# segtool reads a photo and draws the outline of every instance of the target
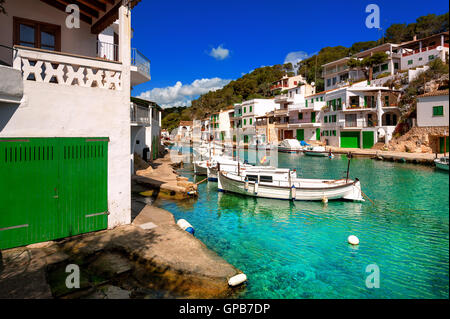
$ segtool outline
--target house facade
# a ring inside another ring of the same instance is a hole
[[[99,2],[90,6],[80,4],[80,28],[69,28],[66,23],[68,15],[62,2],[31,0],[15,1],[7,0],[4,5],[8,14],[0,18],[0,42],[3,46],[0,50],[0,151],[2,160],[0,166],[2,200],[2,211],[0,215],[0,249],[69,236],[130,223],[131,219],[130,171],[131,151],[130,95],[132,78],[149,77],[133,66],[131,42],[131,11],[139,1],[114,0]],[[117,60],[98,56],[98,37],[101,32],[112,25],[117,20]]]
[[[445,153],[450,151],[449,146],[449,89],[445,90],[441,90],[424,94],[417,97],[417,126],[429,131],[429,135],[430,145],[433,151],[437,153]]]

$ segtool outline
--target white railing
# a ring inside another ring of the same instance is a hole
[[[119,61],[119,49],[118,45],[110,43],[105,42],[97,41],[97,56],[100,58],[112,61]]]
[[[72,54],[59,52],[55,52],[39,49],[16,46],[13,65],[15,69],[21,70],[25,81],[32,81],[40,83],[49,83],[57,85],[88,87],[92,87],[111,90],[122,90],[122,78],[121,80],[122,67],[120,63],[107,61],[103,61],[97,58],[84,57]]]

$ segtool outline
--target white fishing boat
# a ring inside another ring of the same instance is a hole
[[[243,170],[238,173],[232,172],[220,171],[218,181],[218,187],[219,191],[226,191],[256,197],[291,200],[297,200],[314,201],[344,199],[355,201],[363,201],[360,183],[358,179],[353,180],[349,179],[330,180],[324,179],[308,179],[298,178],[295,170],[276,168],[260,168],[259,169]]]
[[[447,171],[449,171],[449,157],[447,156],[445,156],[434,160],[434,162],[436,166],[436,168]]]
[[[194,170],[194,174],[197,175],[202,176],[206,176],[207,174],[207,160],[203,160],[199,161],[195,161],[193,162]]]
[[[306,146],[304,150],[304,154],[308,156],[314,156],[325,157],[332,156],[331,152],[327,152],[325,147],[323,146]]]
[[[278,150],[279,152],[290,153],[297,153],[303,150],[303,148],[298,140],[294,139],[284,139],[278,146]]]

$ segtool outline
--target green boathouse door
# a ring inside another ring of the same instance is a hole
[[[320,128],[316,128],[316,140],[320,141]]]
[[[343,148],[359,148],[360,146],[360,132],[358,131],[342,131],[340,135],[340,147]]]
[[[304,140],[304,129],[297,129],[296,134],[297,140],[301,141]]]
[[[363,148],[366,149],[370,149],[374,144],[374,132],[372,131],[364,131],[362,132],[363,140]]]
[[[108,138],[0,138],[0,249],[5,249],[60,238],[66,237],[107,228],[107,170]]]

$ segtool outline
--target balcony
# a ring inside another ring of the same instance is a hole
[[[73,54],[19,46],[15,46],[14,55],[13,68],[21,72],[23,81],[32,81],[38,83],[45,83],[55,85],[62,85],[76,87],[85,87],[119,91],[122,90],[122,67],[121,63],[112,61],[106,61],[102,59],[89,57],[85,57]]]
[[[135,86],[146,82],[151,80],[150,67],[150,60],[143,55],[140,51],[135,48],[131,48],[131,86]],[[97,56],[102,59],[110,61],[119,61],[119,47],[115,44],[97,41]]]
[[[130,103],[130,121],[132,125],[137,126],[150,126],[150,122],[149,109],[150,108],[142,106],[135,104],[137,103]]]
[[[12,68],[12,67],[0,65],[0,79],[2,79],[0,82],[0,103],[15,104],[20,104],[21,100],[23,96],[23,84],[22,75],[20,71]]]
[[[431,51],[437,49],[438,45],[432,45],[434,46],[430,46],[420,49],[416,49],[409,52],[406,52],[402,54],[403,57],[410,56],[414,54],[417,54],[422,52]],[[448,43],[444,43],[444,47],[448,48],[449,46],[449,44]]]

